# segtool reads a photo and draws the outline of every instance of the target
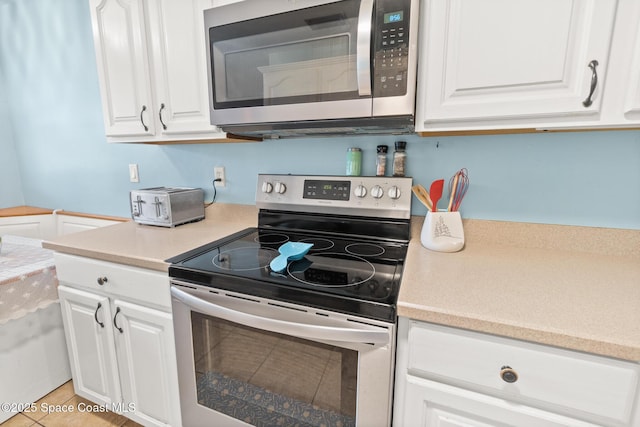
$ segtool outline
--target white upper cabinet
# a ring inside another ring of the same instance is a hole
[[[106,136],[152,136],[155,132],[154,122],[152,114],[153,104],[147,59],[148,57],[143,8],[141,1],[90,0],[93,33],[98,75],[101,93]]]
[[[640,126],[640,1],[634,0],[619,0],[619,3],[611,52],[609,77],[606,86],[604,96],[604,114],[603,121],[613,126],[627,126],[631,125]]]
[[[109,142],[160,142],[176,140],[195,140],[225,138],[225,134],[209,122],[207,77],[206,73],[203,10],[214,6],[212,0],[90,0],[92,21],[106,132]]]
[[[427,0],[422,6],[416,131],[425,131],[530,128],[565,125],[576,122],[595,123],[600,122],[606,78],[610,70],[609,57],[618,0]]]
[[[169,135],[178,133],[217,132],[217,128],[210,124],[208,101],[208,93],[205,52],[206,47],[204,35],[203,10],[212,7],[211,0],[167,0],[155,1],[147,2],[149,21],[149,34],[153,53],[152,60],[156,92],[156,109],[162,132]]]

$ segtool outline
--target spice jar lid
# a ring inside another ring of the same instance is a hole
[[[385,155],[388,151],[388,146],[386,145],[378,145],[377,148],[377,153],[385,153]]]
[[[396,140],[395,145],[396,150],[405,150],[406,148],[406,141],[397,141]]]
[[[360,148],[356,147],[351,147],[346,151],[350,152],[352,151],[356,152],[363,151]]]

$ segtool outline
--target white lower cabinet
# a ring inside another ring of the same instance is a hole
[[[113,331],[110,324],[112,316],[109,298],[78,290],[61,285],[58,290],[60,298],[71,365],[75,389],[78,394],[94,402],[105,405],[112,405],[121,401],[120,385],[116,357]]]
[[[120,221],[106,219],[82,217],[80,216],[60,214],[43,214],[41,215],[23,215],[0,218],[0,236],[5,235],[13,235],[45,240],[53,239],[59,236],[118,223]]]
[[[177,426],[181,424],[172,318],[170,304],[168,277],[162,273],[63,254],[56,254],[56,267],[60,282],[59,291],[66,337],[76,394],[105,407],[146,426]]]
[[[510,402],[444,384],[415,377],[407,378],[404,420],[401,424],[396,419],[395,426],[446,427],[478,427],[501,426],[535,427],[544,426],[562,427],[566,426],[585,427],[594,427],[598,424],[585,422],[533,408],[525,405]]]
[[[638,389],[640,365],[633,363],[530,343],[400,318],[399,324],[393,425],[397,427],[525,426],[581,426],[640,426],[639,397]]]
[[[25,215],[0,218],[0,236],[5,235],[13,235],[27,237],[37,239],[46,239],[55,237],[55,220],[52,214],[47,214],[43,215]]]

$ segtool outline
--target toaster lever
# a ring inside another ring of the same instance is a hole
[[[161,217],[161,208],[162,202],[158,199],[160,198],[156,196],[155,198],[154,196],[154,202],[151,204],[155,205],[156,215],[156,217]]]
[[[134,210],[133,215],[136,216],[140,216],[142,211],[141,204],[146,203],[141,197],[140,195],[137,195],[137,197],[135,201],[132,202],[136,205],[137,205],[137,210],[135,207]]]

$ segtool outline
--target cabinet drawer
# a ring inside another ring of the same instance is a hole
[[[74,287],[120,297],[141,303],[148,306],[154,306],[170,311],[171,305],[168,274],[145,269],[65,254],[55,253],[55,261],[58,279],[62,283]]]
[[[604,421],[629,424],[631,417],[638,385],[638,374],[639,366],[632,363],[467,331],[418,322],[410,322],[409,337],[408,374],[429,378],[526,404],[591,419],[595,416]],[[503,379],[501,372],[505,366],[512,369],[511,378],[507,372]]]

